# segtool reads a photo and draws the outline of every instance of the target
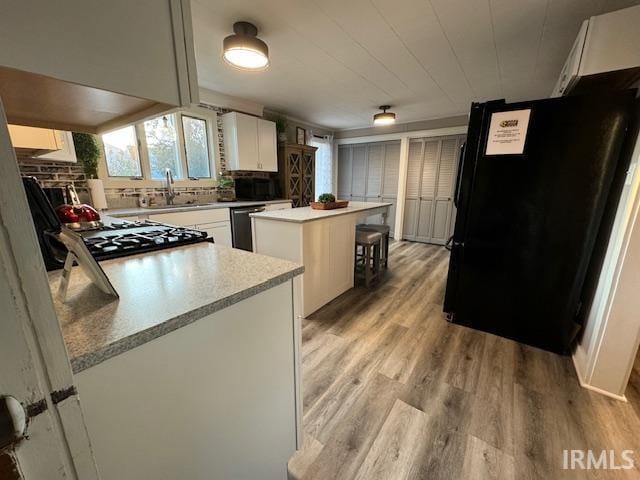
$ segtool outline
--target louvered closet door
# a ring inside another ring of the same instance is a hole
[[[398,180],[399,172],[400,148],[400,142],[386,142],[382,191],[382,201],[392,203],[387,216],[387,220],[386,224],[390,227],[392,238],[395,225],[395,219],[397,199]]]
[[[366,192],[367,158],[368,145],[354,145],[352,148],[352,172],[351,195],[351,200],[356,201],[365,201]]]
[[[409,148],[407,172],[406,192],[403,227],[403,238],[410,240],[416,240],[418,228],[418,216],[420,197],[420,187],[422,170],[424,142],[423,140],[411,140],[409,144]]]
[[[416,236],[416,240],[424,242],[431,242],[433,229],[432,222],[435,198],[438,164],[440,149],[440,142],[437,140],[425,140],[424,147],[420,187],[418,214],[418,222]]]
[[[351,159],[352,149],[350,145],[339,146],[338,153],[338,177],[337,181],[338,185],[338,199],[345,200],[351,200],[352,168],[352,161]]]
[[[367,152],[367,168],[366,201],[371,202],[377,202],[381,201],[382,195],[382,191],[383,173],[386,147],[384,143],[376,143],[374,144],[369,144]]]
[[[454,185],[456,177],[456,164],[458,159],[460,138],[455,137],[441,140],[438,174],[437,175],[436,192],[433,209],[431,243],[445,244],[450,234],[450,224],[452,220]]]

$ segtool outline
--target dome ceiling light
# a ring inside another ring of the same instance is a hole
[[[234,34],[227,37],[223,40],[223,57],[225,61],[235,67],[246,70],[262,70],[267,68],[269,64],[268,51],[268,47],[265,42],[257,38],[258,30],[254,25],[248,22],[236,22],[233,26]]]
[[[395,123],[396,118],[396,114],[391,112],[387,112],[388,108],[392,108],[388,105],[383,105],[378,108],[383,111],[374,115],[374,125],[381,126],[385,125],[389,125]]]

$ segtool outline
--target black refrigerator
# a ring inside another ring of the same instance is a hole
[[[444,309],[451,321],[558,353],[568,353],[580,328],[579,319],[581,310],[591,300],[584,298],[585,279],[592,263],[594,249],[606,210],[615,204],[615,180],[626,167],[628,160],[621,152],[633,118],[635,89],[591,96],[566,97],[508,104],[502,100],[472,104],[466,143],[460,159],[455,200],[457,211],[445,296]]]

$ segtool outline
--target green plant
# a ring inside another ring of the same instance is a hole
[[[286,132],[287,124],[287,118],[281,115],[275,118],[276,130],[279,134],[280,133]]]
[[[217,184],[218,184],[218,188],[223,189],[229,189],[234,188],[235,182],[234,184],[234,179],[230,176],[223,175],[219,176]]]
[[[324,193],[319,196],[319,202],[324,203],[332,203],[336,201],[336,199],[334,195],[330,193]]]
[[[98,178],[98,159],[100,155],[100,150],[94,136],[90,134],[72,132],[76,156],[83,165],[87,178]]]

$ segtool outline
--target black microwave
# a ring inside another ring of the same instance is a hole
[[[267,179],[261,178],[234,178],[235,188],[235,195],[238,200],[246,200],[259,201],[274,200],[279,198],[279,189],[276,179],[272,178]]]

